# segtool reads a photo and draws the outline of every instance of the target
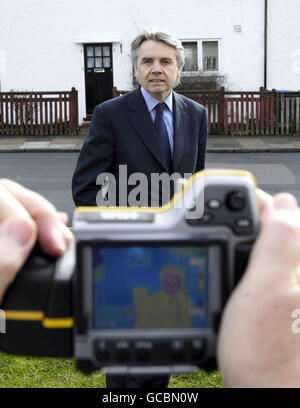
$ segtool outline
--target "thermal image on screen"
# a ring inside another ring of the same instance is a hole
[[[93,289],[94,329],[170,328],[202,328],[207,326],[207,318],[206,314],[207,302],[208,248],[181,246],[162,246],[158,247],[144,246],[129,246],[125,247],[105,247],[93,249]]]

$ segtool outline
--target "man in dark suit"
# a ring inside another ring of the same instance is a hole
[[[125,186],[119,171],[126,165],[126,176],[129,177],[135,173],[143,174],[148,182],[148,191],[146,205],[151,205],[151,191],[151,175],[166,173],[170,175],[176,172],[183,176],[187,173],[192,174],[204,168],[207,133],[207,115],[205,107],[171,90],[179,83],[181,70],[184,63],[184,53],[182,43],[169,33],[145,31],[133,40],[131,46],[133,65],[140,87],[125,95],[105,102],[97,106],[94,111],[89,134],[86,138],[78,160],[72,183],[73,197],[76,206],[95,206],[100,187],[96,183],[97,177],[104,173],[110,173],[116,178],[116,193],[124,191]],[[136,386],[167,387],[169,376],[107,377],[107,387],[132,387]],[[123,197],[117,196],[116,205],[127,205]],[[127,199],[134,186],[126,186]],[[158,187],[159,203],[163,203],[162,192]],[[108,182],[108,189],[112,187]]]

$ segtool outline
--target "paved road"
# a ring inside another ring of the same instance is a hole
[[[223,154],[219,153],[207,154],[206,164],[207,168],[224,168],[245,169],[251,171],[255,176],[260,187],[272,194],[282,191],[287,191],[293,193],[297,198],[300,204],[300,157],[299,153],[288,153],[227,153]]]
[[[67,212],[71,216],[74,209],[71,193],[70,182],[78,155],[78,153],[0,153],[0,177],[11,178],[40,193],[54,203],[56,207]],[[265,190],[273,194],[280,191],[288,191],[293,193],[300,203],[300,166],[299,153],[211,153],[207,155],[207,168],[233,168],[250,170],[256,177],[260,186]]]

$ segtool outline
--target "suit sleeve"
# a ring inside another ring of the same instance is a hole
[[[207,141],[208,133],[208,119],[207,110],[204,106],[203,109],[202,113],[202,117],[200,126],[198,144],[198,153],[196,165],[196,172],[197,172],[204,169],[205,167],[205,158]]]
[[[72,189],[73,199],[76,206],[96,206],[96,196],[101,187],[96,185],[96,179],[98,175],[104,172],[110,172],[112,167],[114,149],[113,142],[113,137],[110,122],[102,106],[100,105],[95,108],[92,119],[89,133],[85,140],[77,162],[72,181]]]

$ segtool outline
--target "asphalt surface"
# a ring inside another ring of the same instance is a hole
[[[74,206],[71,193],[71,180],[79,152],[82,147],[86,133],[75,136],[48,136],[38,137],[0,136],[0,177],[9,177],[42,194],[53,203],[59,209],[67,212],[72,217]],[[271,194],[281,191],[288,191],[293,193],[300,203],[300,192],[299,181],[300,167],[299,162],[300,138],[292,136],[233,136],[209,135],[207,147],[206,168],[234,168],[250,170],[256,177],[260,186]]]
[[[23,152],[15,153],[0,153],[0,177],[10,178],[38,192],[47,198],[59,209],[67,212],[71,220],[74,208],[71,191],[71,179],[77,161],[78,153],[60,153],[60,154],[48,152],[40,153],[27,153]],[[268,153],[264,152],[238,153],[223,153],[207,153],[206,160],[206,168],[226,168],[243,169],[251,171],[255,176],[260,187],[272,194],[282,191],[287,191],[293,193],[300,203],[300,166],[299,153],[294,152]]]

